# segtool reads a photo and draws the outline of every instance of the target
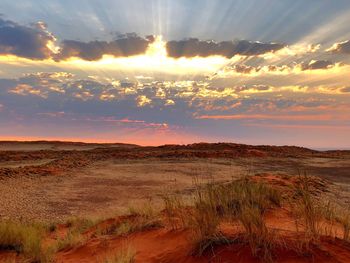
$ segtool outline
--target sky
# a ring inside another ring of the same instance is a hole
[[[0,140],[65,140],[91,142],[111,142],[134,143],[142,145],[185,144],[197,142],[230,142],[251,144],[294,145],[316,148],[350,148],[350,1],[346,0],[92,0],[25,0],[17,1],[1,0],[0,5]]]

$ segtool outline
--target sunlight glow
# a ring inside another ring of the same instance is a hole
[[[173,58],[168,56],[166,48],[166,43],[162,38],[162,36],[157,36],[154,42],[150,44],[144,55],[140,55],[127,57],[115,57],[111,55],[104,55],[103,58],[97,61],[88,61],[78,58],[73,58],[63,61],[58,62],[51,59],[43,60],[32,60],[18,57],[11,55],[0,55],[0,63],[1,63],[25,67],[33,65],[38,66],[56,66],[68,69],[80,69],[86,71],[92,70],[109,71],[124,71],[139,72],[164,73],[176,75],[201,74],[207,74],[214,73],[226,65],[230,60],[222,56],[199,57],[187,58]],[[48,44],[48,48],[53,51],[58,52],[59,50],[55,43],[50,41]]]
[[[96,66],[107,69],[120,69],[133,71],[154,72],[160,72],[172,74],[185,74],[208,73],[216,72],[218,70],[223,66],[228,63],[228,59],[221,56],[200,57],[188,58],[172,58],[168,56],[166,49],[166,43],[161,36],[157,36],[154,42],[150,44],[144,55],[116,58],[109,55],[104,55],[102,59],[98,61],[87,61],[76,58],[60,62],[66,66],[77,66],[88,69]]]

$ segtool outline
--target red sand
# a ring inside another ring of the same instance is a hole
[[[136,252],[136,262],[149,263],[173,263],[177,262],[192,263],[219,262],[261,262],[258,258],[252,256],[248,245],[236,244],[215,248],[214,253],[208,252],[203,256],[199,257],[191,256],[190,232],[186,231],[177,232],[161,229],[159,230],[154,230],[133,234],[126,238],[118,238],[109,240],[107,244],[102,239],[92,239],[84,246],[61,252],[57,256],[57,262],[79,262],[84,263],[97,262],[106,255],[108,255],[108,251],[114,251],[120,249],[127,242]],[[312,248],[312,254],[308,255],[299,255],[294,251],[286,249],[279,249],[274,251],[275,257],[275,262],[350,262],[350,248],[348,244],[338,239],[324,238],[321,242],[321,246]]]

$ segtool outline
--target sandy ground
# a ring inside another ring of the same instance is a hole
[[[97,216],[120,213],[133,206],[140,205],[149,200],[156,204],[160,202],[161,196],[171,191],[190,191],[194,186],[194,179],[202,182],[210,180],[223,181],[236,177],[244,172],[243,168],[238,166],[232,166],[230,162],[225,162],[221,160],[211,160],[163,161],[159,160],[131,161],[110,160],[98,162],[73,173],[60,176],[36,177],[14,177],[0,181],[0,198],[2,202],[0,213],[1,217],[23,217],[31,219],[39,218],[52,220],[76,216]]]
[[[261,172],[284,173],[292,175],[298,175],[300,169],[305,169],[305,163],[312,165],[306,167],[310,175],[318,175],[332,181],[341,191],[336,192],[342,200],[348,201],[350,192],[349,177],[345,175],[349,172],[350,161],[338,160],[322,160],[324,167],[312,166],[321,160],[271,159],[255,159],[217,160],[184,160],[180,161],[172,160],[137,160],[127,161],[115,160],[101,161],[72,173],[60,176],[34,177],[14,177],[0,181],[0,199],[2,204],[0,208],[0,217],[11,218],[62,220],[74,216],[106,216],[123,212],[133,206],[141,205],[149,200],[155,204],[161,204],[161,196],[172,191],[189,192],[193,189],[195,181],[204,182],[213,181],[225,181],[245,175]],[[327,173],[330,169],[333,173]]]
[[[64,143],[60,142],[34,142],[36,143],[30,142],[0,142],[0,151],[21,151],[30,152],[43,150],[62,151],[71,151],[69,150],[83,151],[95,149],[100,147],[109,148],[114,148],[122,146],[132,146],[134,145],[122,144],[92,144],[80,143],[68,142]]]
[[[0,218],[17,218],[43,220],[56,220],[60,221],[74,216],[91,217],[114,215],[124,212],[132,206],[142,205],[146,202],[151,202],[155,205],[161,205],[161,196],[177,190],[186,194],[192,191],[196,182],[226,181],[246,175],[252,175],[265,172],[297,175],[306,171],[310,175],[316,175],[328,180],[334,188],[333,194],[335,198],[350,205],[350,158],[341,157],[337,158],[313,157],[302,158],[286,157],[281,158],[271,157],[259,158],[258,157],[225,159],[213,158],[194,158],[170,159],[151,158],[130,160],[109,158],[92,162],[86,166],[69,169],[56,175],[40,176],[18,176],[0,177]],[[0,168],[20,168],[25,170],[27,166],[41,166],[53,160],[44,158],[36,160],[12,160],[0,161]]]

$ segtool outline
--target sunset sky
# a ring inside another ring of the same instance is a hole
[[[68,140],[92,142],[120,142],[153,145],[173,143],[185,144],[195,142],[232,142],[254,144],[298,145],[316,148],[350,148],[350,0],[108,0],[0,0],[0,140]]]

